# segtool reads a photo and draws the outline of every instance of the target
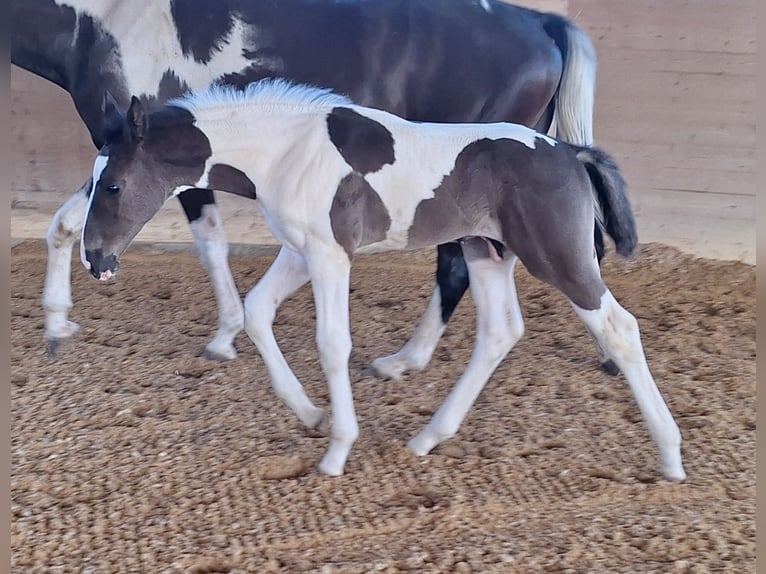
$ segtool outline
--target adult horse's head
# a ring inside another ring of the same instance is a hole
[[[111,278],[119,269],[119,258],[145,224],[157,213],[168,198],[191,187],[200,180],[211,152],[210,144],[206,136],[194,126],[194,115],[181,107],[165,106],[150,113],[138,98],[133,97],[126,113],[120,111],[111,95],[106,93],[102,107],[106,126],[106,141],[94,163],[92,189],[82,234],[80,251],[82,262],[95,278],[106,280]]]

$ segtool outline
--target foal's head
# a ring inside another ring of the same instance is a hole
[[[194,126],[194,117],[190,112],[178,107],[165,106],[149,114],[139,99],[133,97],[126,113],[120,111],[111,95],[107,94],[102,105],[106,126],[105,143],[94,162],[92,191],[81,242],[81,256],[83,263],[95,277],[105,281],[119,269],[119,258],[144,225],[157,213],[168,198],[186,188],[192,187],[203,176],[206,160],[212,155],[208,138]]]

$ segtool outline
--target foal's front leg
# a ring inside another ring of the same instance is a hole
[[[259,282],[248,294],[245,300],[245,330],[256,346],[263,359],[269,373],[272,385],[278,397],[286,403],[307,427],[316,428],[321,422],[324,416],[323,410],[315,407],[286,361],[275,339],[272,326],[277,310],[281,303],[308,281],[308,274],[305,261],[301,255],[283,246],[275,260]]]
[[[341,246],[315,245],[311,249],[308,261],[316,309],[316,337],[322,368],[328,383],[333,420],[331,426],[329,447],[319,466],[319,472],[333,476],[342,475],[349,452],[358,435],[358,427],[353,400],[348,365],[352,344],[350,333],[349,304],[350,260]]]
[[[189,221],[202,264],[209,276],[218,307],[218,329],[214,337],[206,346],[201,356],[211,360],[225,361],[238,357],[233,342],[244,326],[243,305],[228,263],[228,243],[226,238],[220,213],[211,190],[199,189],[190,189],[180,194],[178,198]]]

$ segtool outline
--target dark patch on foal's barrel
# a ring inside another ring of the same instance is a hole
[[[256,189],[254,183],[241,171],[231,166],[224,164],[215,164],[211,168],[208,174],[208,188],[228,192],[251,199],[256,199]]]
[[[352,173],[341,180],[334,197],[330,212],[331,226],[336,240],[351,257],[356,249],[362,246],[384,240],[391,224],[391,220],[387,210],[378,194],[360,174]]]
[[[329,137],[344,159],[355,171],[361,174],[374,173],[387,164],[393,164],[395,160],[393,136],[385,126],[348,108],[342,107],[334,107],[327,118]]]

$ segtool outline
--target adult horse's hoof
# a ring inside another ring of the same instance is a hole
[[[55,360],[58,358],[58,355],[60,343],[61,340],[57,338],[47,338],[47,354],[50,359]]]
[[[216,362],[224,362],[232,360],[237,357],[237,352],[233,347],[228,351],[214,351],[206,348],[197,356],[208,360]]]
[[[46,330],[47,352],[49,358],[56,360],[58,356],[61,342],[76,335],[79,330],[79,325],[71,321],[65,320],[52,327],[48,327]]]
[[[616,363],[610,359],[600,364],[602,370],[611,376],[615,376],[619,374],[620,370]]]

